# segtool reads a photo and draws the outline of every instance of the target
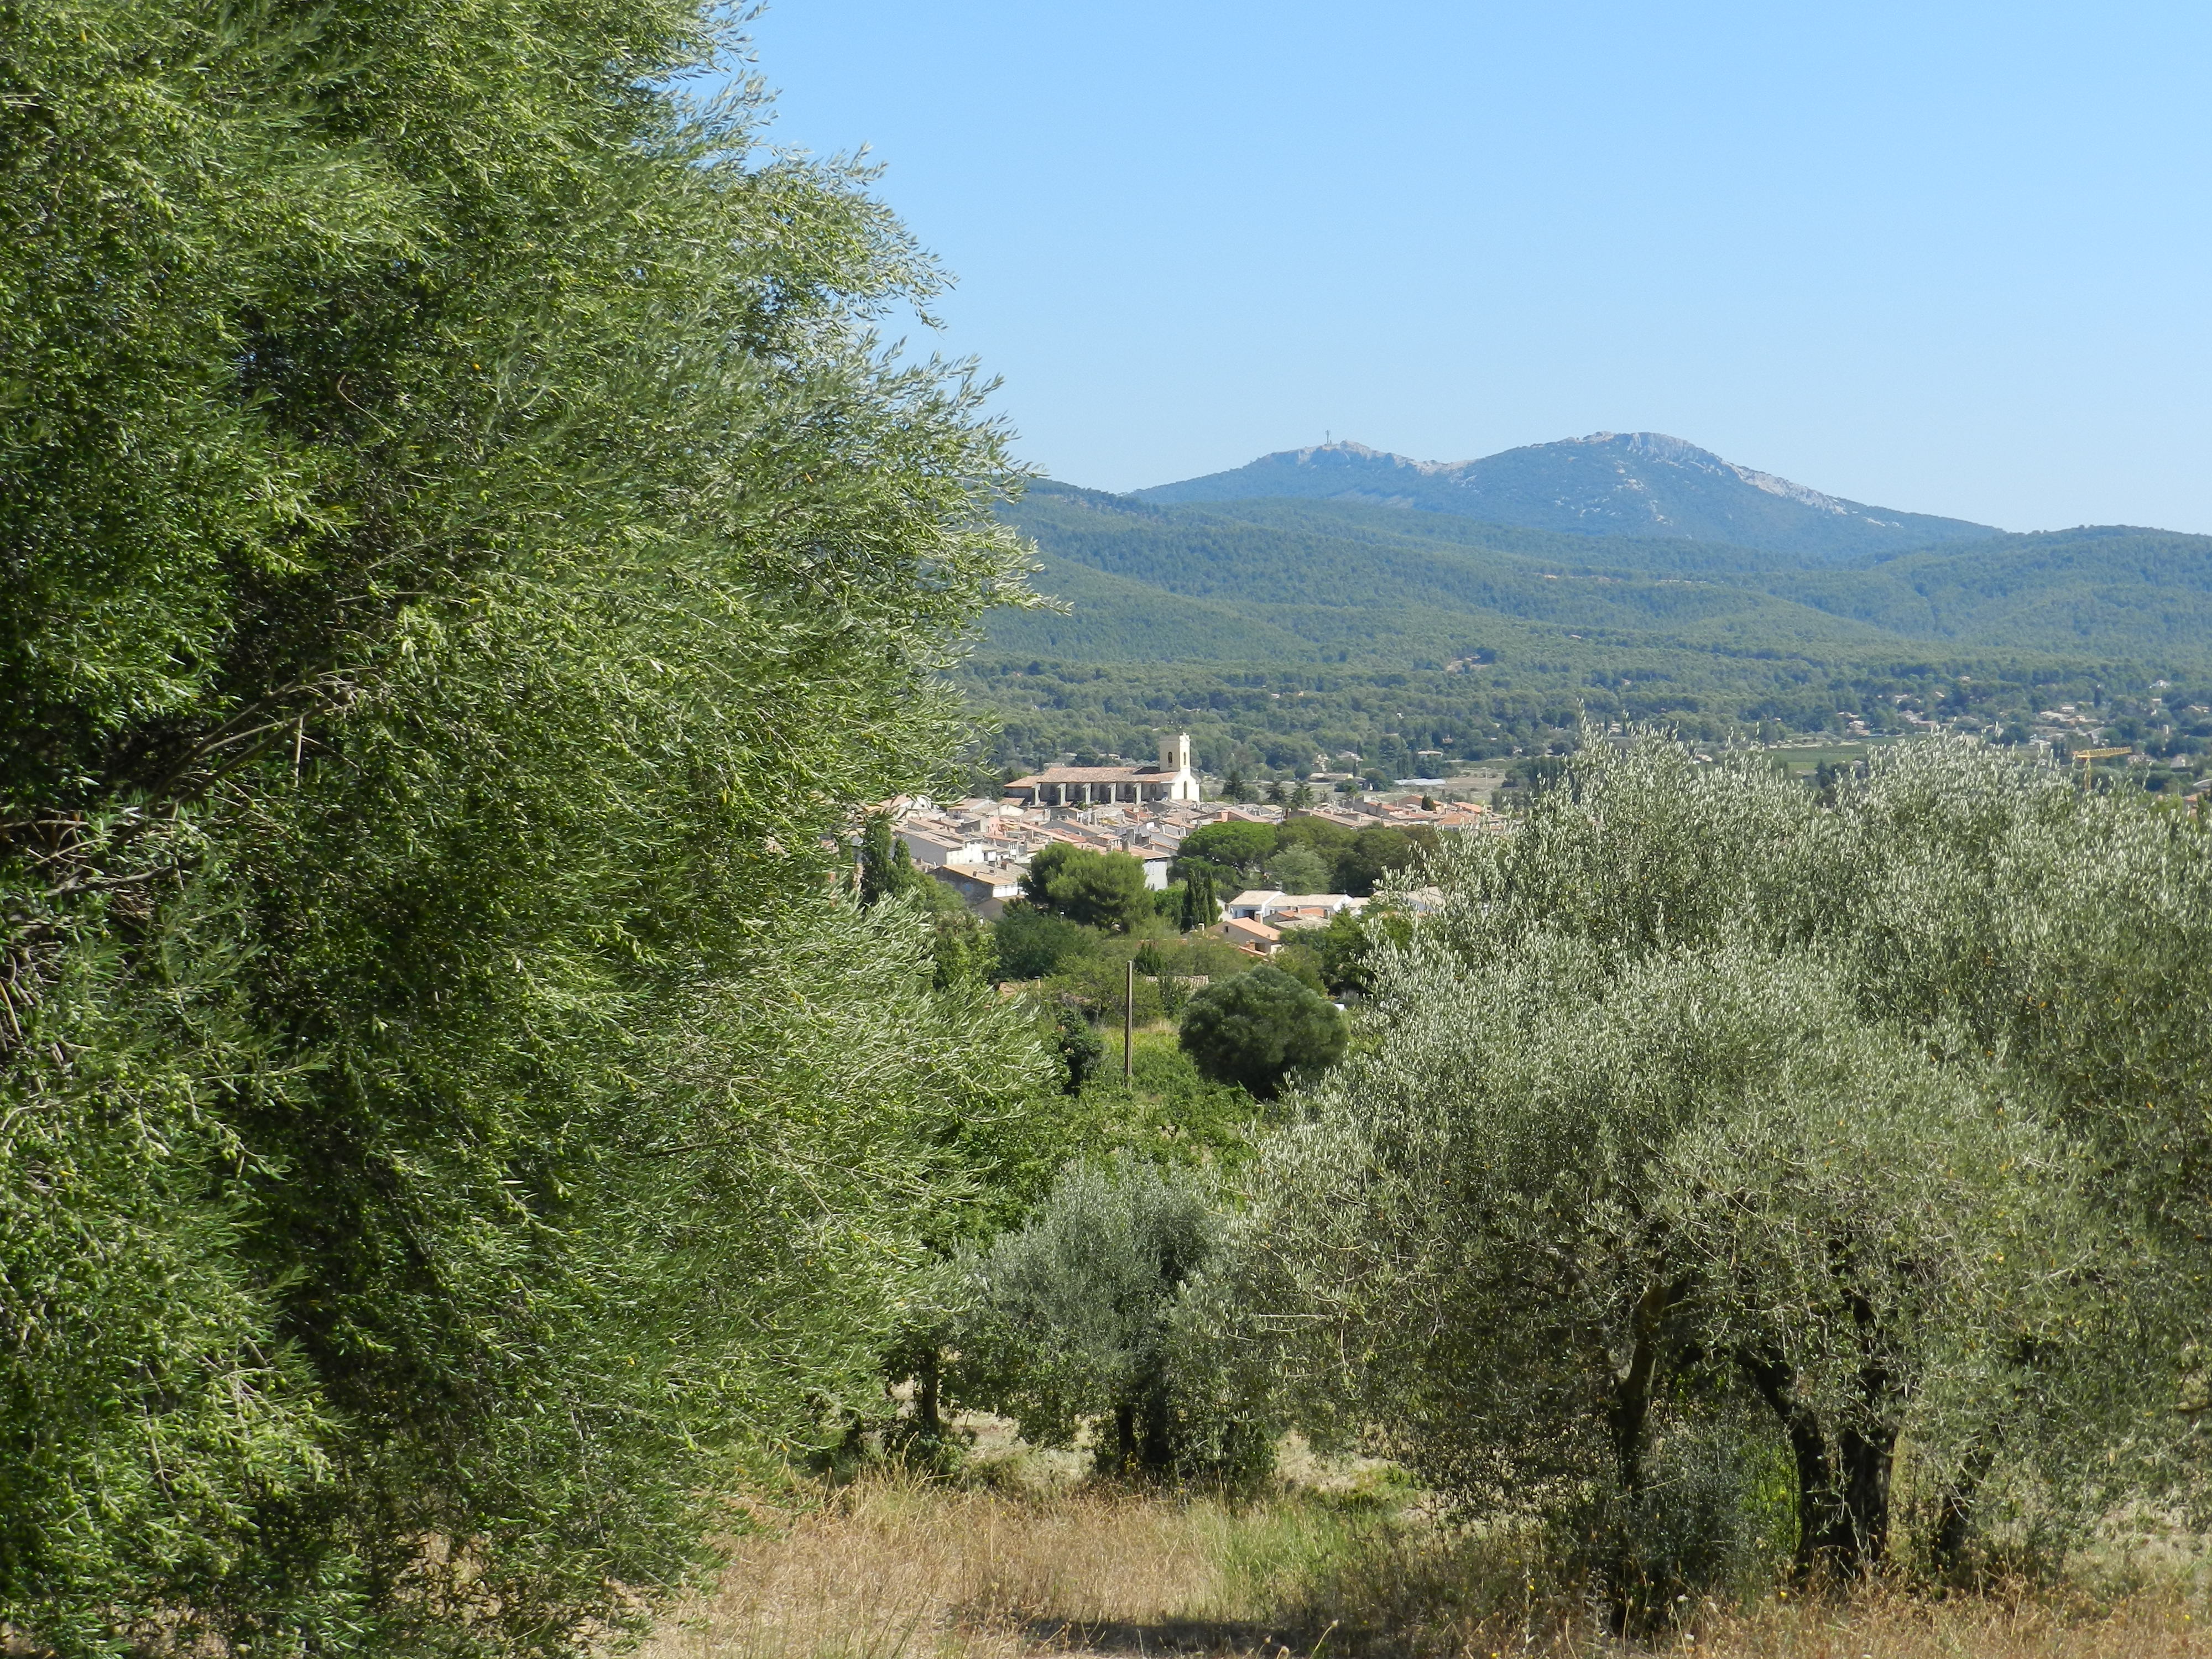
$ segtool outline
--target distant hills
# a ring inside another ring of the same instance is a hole
[[[1088,662],[1340,662],[1437,667],[1484,648],[1518,656],[1548,641],[1589,662],[1629,647],[1728,656],[1806,655],[1827,662],[1890,660],[1926,651],[2018,653],[2182,665],[2212,662],[2212,538],[2117,526],[2026,535],[1842,504],[1838,512],[1736,479],[1735,487],[1796,514],[1816,514],[1840,538],[1936,526],[1944,532],[1911,549],[1846,554],[1818,549],[1805,520],[1782,514],[1776,542],[1746,544],[1678,534],[1687,486],[1661,503],[1670,516],[1655,534],[1631,535],[1620,520],[1595,535],[1383,505],[1343,489],[1285,498],[1164,501],[1158,489],[1121,497],[1054,483],[1038,484],[1006,515],[1039,545],[1046,567],[1037,586],[1073,603],[1073,614],[1004,613],[992,622],[988,648]],[[1339,465],[1298,458],[1358,456],[1340,444],[1170,489],[1231,488],[1223,479],[1311,480]],[[1711,501],[1732,501],[1728,483],[1686,463]],[[1462,488],[1407,467],[1410,480],[1447,490]]]
[[[1599,433],[1455,463],[1419,462],[1348,441],[1269,454],[1241,468],[1138,491],[1137,499],[1159,505],[1291,499],[1356,503],[1581,535],[1719,543],[1826,562],[2000,534],[1992,526],[1871,506],[1834,496],[1722,458],[1677,438],[1653,433]]]
[[[1188,731],[1206,767],[1281,776],[1352,752],[1386,777],[1428,776],[1451,762],[1564,751],[1583,720],[1660,721],[1698,743],[1890,737],[1941,726],[2018,743],[2039,733],[2139,745],[2162,763],[2139,775],[2161,789],[2212,740],[2212,538],[2116,526],[2023,535],[1841,501],[1743,469],[1673,440],[1599,436],[1451,467],[1425,466],[1344,444],[1270,457],[1234,472],[1123,496],[1043,482],[1002,512],[1040,550],[1039,589],[1068,602],[1066,612],[998,611],[959,678],[995,726],[981,753],[994,770],[1072,752],[1147,754],[1159,731]]]

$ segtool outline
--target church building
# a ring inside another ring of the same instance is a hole
[[[1089,805],[1108,804],[1149,804],[1172,801],[1197,802],[1200,798],[1199,781],[1191,766],[1189,735],[1184,733],[1160,738],[1159,761],[1156,766],[1066,766],[1048,768],[1005,785],[1004,793],[1032,806]]]

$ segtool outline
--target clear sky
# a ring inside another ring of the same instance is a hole
[[[2120,521],[2212,533],[2212,6],[2128,3],[1614,3],[1120,0],[779,0],[749,27],[779,107],[770,141],[826,155],[866,145],[886,169],[878,191],[959,278],[933,349],[981,358],[1030,459],[1066,481],[1120,490],[1218,470],[1334,434],[1425,459],[1461,459],[1597,429],[1663,431],[1817,488],[1877,504],[2028,529]]]

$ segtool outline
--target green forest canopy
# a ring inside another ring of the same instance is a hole
[[[1167,507],[1044,483],[1004,512],[1042,550],[1041,586],[1072,603],[1072,613],[1001,613],[963,681],[1003,728],[982,757],[993,768],[1030,764],[1066,751],[1146,753],[1157,731],[1190,730],[1203,766],[1301,773],[1352,751],[1394,776],[1426,775],[1436,763],[1571,747],[1578,719],[1668,720],[1701,742],[1835,730],[1847,716],[1878,732],[1908,729],[1911,715],[2009,729],[2062,701],[2097,707],[2157,754],[2201,757],[2211,738],[2212,652],[2212,539],[2118,528],[1996,538],[1838,564],[1709,543],[1579,537],[1352,502],[1258,501]]]

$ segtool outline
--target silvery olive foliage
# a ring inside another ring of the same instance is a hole
[[[1227,1224],[1214,1179],[1199,1170],[1165,1167],[1123,1152],[1106,1162],[1071,1164],[1023,1225],[1003,1233],[966,1262],[964,1308],[953,1324],[954,1390],[972,1403],[1012,1416],[1032,1444],[1066,1447],[1088,1426],[1100,1470],[1129,1476],[1243,1476],[1265,1466],[1273,1439],[1267,1425],[1220,1391],[1218,1370],[1190,1316]]]
[[[778,155],[758,142],[764,101],[720,11],[684,0],[379,0],[335,7],[161,0],[49,0],[0,12],[0,353],[9,366],[0,441],[0,1617],[12,1642],[56,1652],[564,1654],[617,1636],[694,1565],[739,1466],[808,1442],[873,1375],[934,1243],[974,1212],[1050,1066],[1029,1016],[964,979],[934,986],[925,918],[910,905],[854,906],[832,847],[853,806],[929,782],[967,735],[939,672],[991,604],[1023,599],[1024,553],[990,512],[1018,477],[963,369],[886,350],[876,319],[938,293],[943,279],[851,167]],[[735,89],[696,105],[687,76],[721,70]]]
[[[1368,1024],[1351,1060],[1304,1096],[1304,1119],[1267,1145],[1233,1253],[1249,1366],[1278,1370],[1308,1420],[1364,1433],[1468,1503],[1601,1529],[1599,1565],[1620,1580],[1650,1568],[1635,1531],[1664,1514],[1683,1437],[1734,1442],[1748,1419],[1790,1480],[1797,1567],[1856,1570],[1893,1556],[1954,1568],[1999,1540],[2095,1522],[2133,1496],[2197,1497],[2199,1378],[2185,1334],[2203,1316],[2207,1059],[2212,1038],[2212,840],[2198,824],[1971,744],[1921,743],[1880,756],[1826,803],[1751,756],[1701,767],[1657,733],[1623,748],[1593,738],[1513,839],[1471,845],[1431,867],[1439,902],[1409,936],[1379,952]]]

